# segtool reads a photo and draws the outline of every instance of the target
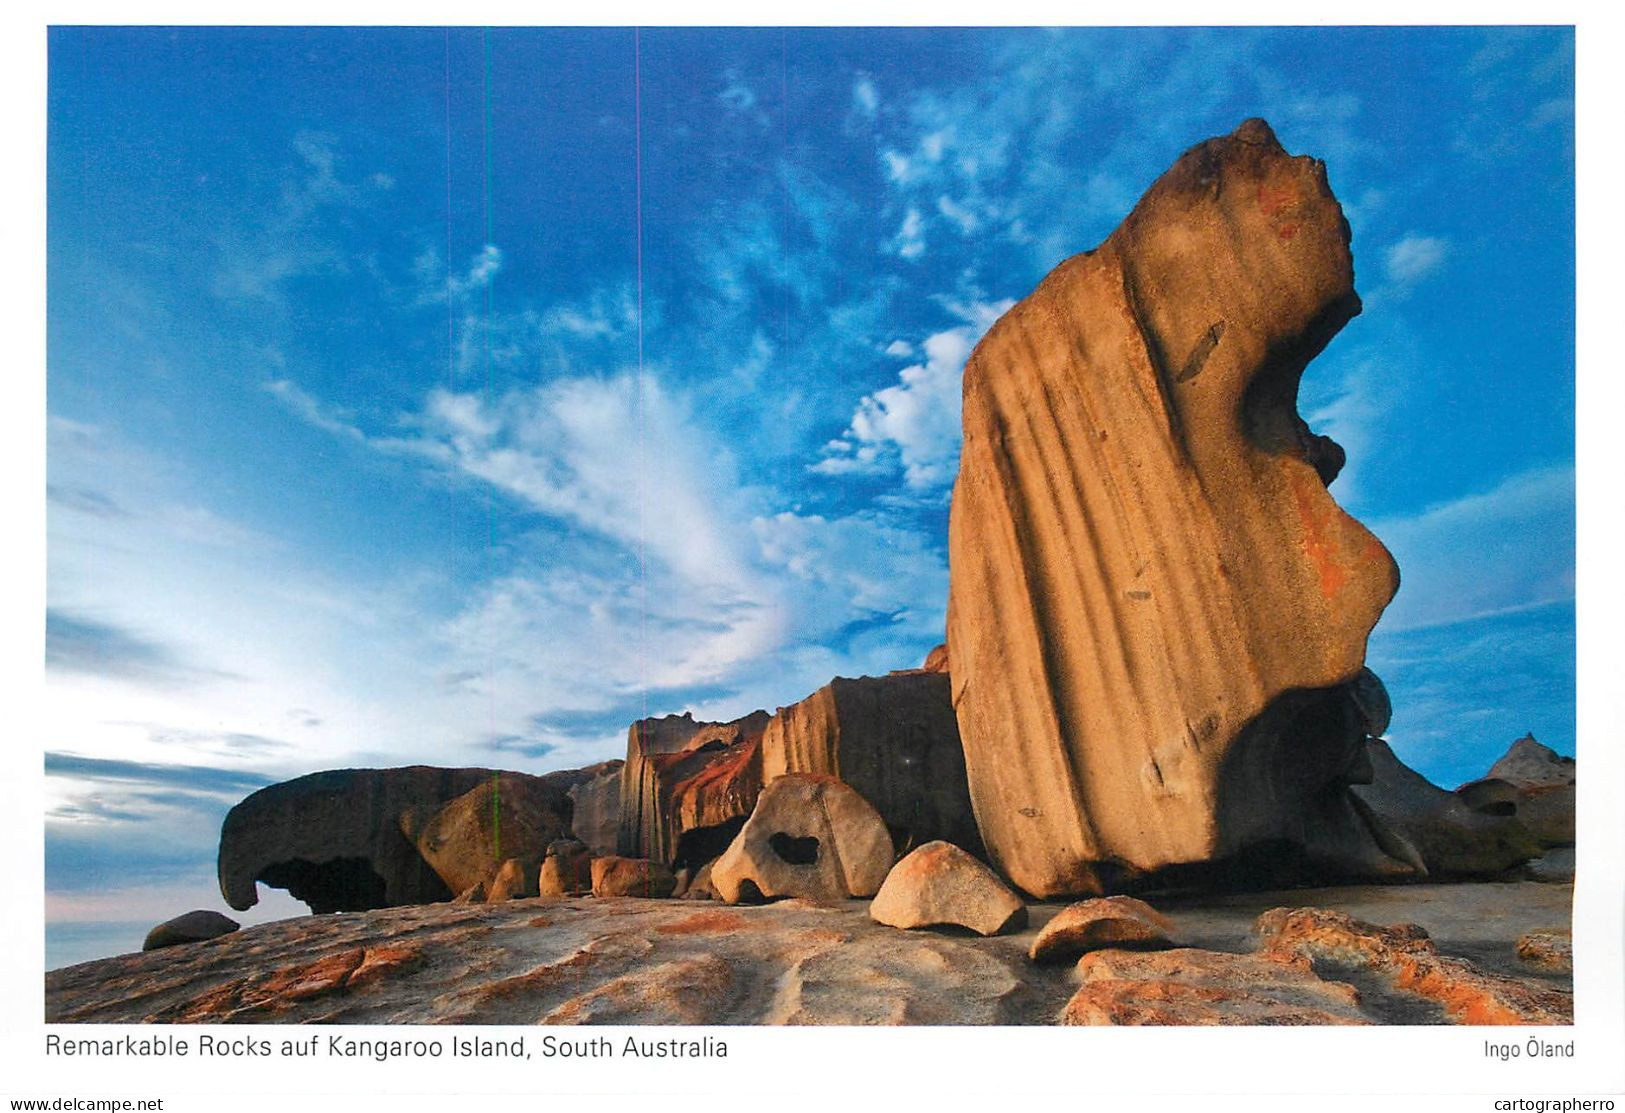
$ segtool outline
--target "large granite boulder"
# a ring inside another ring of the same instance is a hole
[[[905,670],[878,677],[838,678],[800,702],[779,709],[767,725],[762,742],[762,770],[766,782],[790,772],[834,776],[852,787],[879,811],[902,852],[939,838],[980,854],[983,849],[966,781],[965,760],[950,696],[950,680],[945,671]]]
[[[622,770],[624,763],[620,758],[587,768],[590,776],[569,788],[568,793],[572,802],[572,835],[598,855],[612,855],[617,851],[620,821]]]
[[[488,778],[433,812],[426,808],[406,809],[399,818],[401,829],[450,890],[459,894],[482,883],[489,894],[500,867],[511,858],[523,877],[535,877],[551,843],[569,833],[571,825],[571,803],[567,790],[554,781],[519,773],[501,773]]]
[[[987,866],[953,844],[939,840],[925,844],[906,855],[891,869],[870,907],[870,917],[877,922],[905,930],[947,926],[962,927],[988,937],[1024,927],[1027,921],[1027,906]]]
[[[1513,814],[1543,845],[1552,847],[1573,846],[1575,838],[1576,761],[1541,744],[1530,734],[1515,741],[1509,749],[1489,770],[1484,778],[1462,785],[1456,792],[1471,809],[1492,815]]]
[[[790,773],[775,780],[763,790],[752,813],[728,849],[712,863],[710,883],[718,898],[731,904],[789,897],[828,901],[874,896],[895,861],[890,834],[877,811],[849,786],[832,777]]]
[[[1369,632],[1398,586],[1397,566],[1376,537],[1339,508],[1326,488],[1343,464],[1343,449],[1311,432],[1295,408],[1300,373],[1362,305],[1354,290],[1348,225],[1317,159],[1288,156],[1264,121],[1252,120],[1183,154],[1099,248],[1065,261],[989,330],[964,369],[963,451],[950,511],[948,644],[953,693],[976,816],[994,864],[1022,889],[1039,896],[1101,892],[1128,875],[1227,858],[1258,847],[1293,847],[1336,873],[1403,877],[1415,868],[1389,854],[1343,786],[1360,778],[1371,711],[1357,690]]]
[[[209,940],[237,931],[240,927],[239,923],[220,913],[210,910],[195,910],[173,918],[153,927],[145,937],[142,950],[149,951],[184,944]]]
[[[769,717],[765,711],[757,711],[736,721],[721,723],[695,721],[691,713],[639,720],[630,727],[626,762],[622,772],[618,853],[625,856],[646,857],[672,866],[696,866],[724,850],[754,806],[762,785],[759,745]]]
[[[414,766],[390,769],[343,769],[315,773],[262,788],[233,807],[223,820],[218,859],[220,890],[230,906],[243,911],[257,903],[256,881],[284,889],[318,913],[360,910],[447,900],[454,895],[399,827],[402,814],[420,809],[436,810],[492,777],[494,770],[473,768],[454,769]]]
[[[1444,790],[1401,762],[1383,739],[1369,739],[1366,746],[1372,772],[1370,784],[1355,785],[1351,792],[1373,813],[1380,826],[1398,839],[1389,847],[1397,857],[1413,853],[1430,877],[1497,876],[1541,854],[1541,845],[1514,815],[1475,812],[1455,793]]]

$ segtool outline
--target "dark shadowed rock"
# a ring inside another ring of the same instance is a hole
[[[834,776],[857,790],[881,814],[901,852],[939,838],[980,854],[982,847],[965,777],[964,755],[950,698],[949,677],[945,674],[911,669],[879,677],[838,678],[800,702],[779,709],[768,724],[762,742],[762,770],[767,782],[788,772]]]
[[[449,899],[454,895],[400,829],[402,814],[424,808],[432,812],[493,776],[491,769],[450,769],[414,766],[394,769],[347,769],[314,773],[256,791],[230,810],[222,825],[218,869],[221,892],[232,908],[247,909],[257,903],[256,881],[286,890],[317,912],[352,911]]]
[[[142,950],[149,951],[167,947],[213,939],[239,930],[240,925],[232,919],[212,910],[195,910],[170,919],[152,928],[145,938]]]
[[[402,813],[401,828],[450,890],[460,892],[483,882],[489,894],[498,870],[507,859],[516,859],[525,877],[534,877],[550,843],[570,832],[571,803],[566,789],[543,778],[507,772],[483,781],[428,816],[423,808]]]
[[[620,820],[621,796],[621,773],[624,763],[620,758],[588,768],[592,775],[568,789],[572,805],[572,834],[598,855],[612,855],[617,851]]]
[[[1400,761],[1384,741],[1372,738],[1366,745],[1373,773],[1371,784],[1354,786],[1352,791],[1384,827],[1414,849],[1431,876],[1448,877],[1502,874],[1541,854],[1541,846],[1514,815],[1480,813],[1468,807],[1458,795],[1438,787]]]
[[[1294,844],[1331,872],[1404,877],[1414,868],[1389,854],[1344,790],[1361,775],[1365,723],[1381,717],[1381,706],[1354,699],[1369,632],[1398,585],[1395,563],[1374,536],[1340,509],[1326,488],[1342,461],[1342,449],[1310,431],[1295,409],[1301,371],[1359,309],[1345,219],[1317,159],[1289,156],[1261,120],[1187,151],[1098,249],[1065,261],[986,333],[964,370],[963,453],[951,505],[948,637],[953,693],[976,814],[993,861],[1019,888],[1040,896],[1102,892],[1127,874],[1227,858],[1256,845]]]
[[[944,841],[932,841],[910,852],[892,868],[870,906],[870,916],[877,922],[905,930],[956,925],[986,936],[1002,934],[1026,926],[1027,906],[988,867],[957,846]]]
[[[719,899],[730,903],[791,897],[828,901],[875,895],[894,862],[891,837],[878,813],[854,789],[832,777],[789,773],[770,782],[760,795],[755,809],[728,849],[712,863],[711,884]]]

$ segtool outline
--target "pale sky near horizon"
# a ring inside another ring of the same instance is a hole
[[[1393,748],[1439,784],[1470,780],[1524,732],[1574,753],[1574,144],[1572,32],[1530,28],[906,30],[557,30],[86,28],[51,32],[49,105],[47,918],[54,925],[161,918],[209,900],[220,815],[254,786],[325,767],[425,763],[549,770],[619,756],[632,718],[685,710],[722,719],[795,701],[832,678],[913,666],[943,637],[946,499],[957,462],[959,370],[981,331],[1064,257],[1097,244],[1183,148],[1259,114],[1292,152],[1320,156],[1350,219],[1362,313],[1308,370],[1299,409],[1350,453],[1332,494],[1395,552],[1405,580],[1369,651],[1394,698]]]

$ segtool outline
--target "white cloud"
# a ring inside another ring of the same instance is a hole
[[[1413,285],[1437,271],[1443,264],[1448,253],[1448,241],[1439,237],[1430,237],[1413,233],[1407,235],[1387,249],[1384,258],[1388,280],[1402,286]]]
[[[916,259],[924,254],[926,247],[924,236],[924,220],[918,209],[910,206],[899,229],[889,246],[899,256],[906,259]]]
[[[262,383],[261,388],[274,397],[292,414],[311,425],[329,432],[355,439],[363,439],[363,435],[353,423],[353,416],[331,410],[289,379],[278,379]]]
[[[914,346],[903,340],[898,339],[892,341],[884,350],[884,354],[898,358],[907,358],[913,356],[915,352]]]
[[[876,117],[879,106],[879,96],[873,81],[867,74],[858,77],[854,83],[852,93],[853,109],[864,118],[872,121]]]
[[[1573,597],[1575,544],[1574,469],[1565,466],[1537,468],[1508,477],[1493,489],[1433,506],[1413,516],[1367,523],[1396,557],[1401,571],[1401,588],[1382,623],[1391,632],[1424,628],[1551,603]]]
[[[938,198],[937,205],[938,212],[945,218],[957,226],[962,234],[968,236],[976,232],[981,222],[975,213],[956,202],[945,194]]]
[[[901,466],[906,485],[913,491],[936,491],[953,481],[961,436],[961,386],[964,364],[977,340],[1013,302],[1007,300],[996,304],[950,305],[968,323],[930,335],[923,344],[925,360],[900,370],[898,383],[862,398],[844,435],[825,447],[825,456],[810,470],[827,475],[882,473]]]

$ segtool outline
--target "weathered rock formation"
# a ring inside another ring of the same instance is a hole
[[[622,759],[615,759],[587,768],[592,775],[569,788],[568,793],[572,802],[572,834],[598,855],[609,855],[617,852],[620,821]]]
[[[1358,310],[1347,224],[1316,159],[1289,156],[1259,119],[1184,153],[1100,247],[1063,263],[987,332],[964,370],[963,451],[951,507],[948,641],[953,691],[976,816],[995,864],[1033,895],[1099,893],[1127,874],[1225,858],[1256,846],[1289,845],[1344,874],[1403,875],[1413,867],[1387,854],[1341,786],[1359,778],[1371,713],[1356,693],[1368,634],[1398,585],[1396,566],[1378,539],[1340,509],[1326,489],[1344,460],[1340,447],[1310,432],[1295,408],[1303,368]]]
[[[1355,919],[1344,913],[1313,908],[1279,909],[1268,911],[1259,918],[1257,929],[1263,941],[1261,956],[1279,961],[1307,960],[1363,969],[1384,976],[1396,988],[1437,1004],[1451,1023],[1479,1025],[1522,1025],[1572,1023],[1572,994],[1546,984],[1484,971],[1469,961],[1441,955],[1426,930],[1413,923],[1383,927]]]
[[[486,900],[493,903],[539,895],[537,885],[538,872],[527,867],[527,862],[517,858],[509,858],[501,864],[488,884]]]
[[[94,961],[46,973],[43,1012],[48,1023],[195,1023],[252,1022],[356,1024],[1044,1024],[1054,1023],[1083,977],[1151,985],[1114,991],[1104,1001],[1117,1021],[1192,1023],[1224,1014],[1246,989],[1246,967],[1278,984],[1281,970],[1305,970],[1300,956],[1285,962],[1217,952],[1249,950],[1256,944],[1255,921],[1270,902],[1234,894],[1196,908],[1167,907],[1181,938],[1209,950],[1181,963],[1190,951],[1133,952],[1115,949],[1090,952],[1076,975],[1067,965],[1032,965],[1026,956],[1036,928],[998,936],[899,931],[873,922],[863,900],[827,906],[792,900],[757,906],[633,899],[413,906],[334,916],[298,917],[243,929],[207,943]],[[1513,940],[1567,919],[1570,896],[1558,886],[1498,882],[1341,889],[1345,907],[1425,922],[1441,956],[1473,955],[1475,966],[1565,995],[1573,977],[1515,956]],[[1317,957],[1313,966],[1328,983],[1352,981],[1362,989],[1357,1011],[1376,1023],[1448,1023],[1454,1018],[1433,1000],[1406,989],[1384,990],[1370,968],[1356,963],[1347,977]],[[1218,986],[1171,987],[1206,973]],[[1300,1021],[1317,999],[1305,993],[1297,1002]]]
[[[1075,959],[1086,952],[1103,948],[1146,948],[1170,946],[1171,923],[1144,901],[1121,895],[1082,901],[1069,906],[1046,923],[1029,948],[1029,958],[1036,963],[1051,963]]]
[[[492,777],[492,769],[413,767],[389,769],[347,769],[315,773],[260,789],[232,808],[223,821],[217,869],[222,893],[230,906],[241,911],[257,903],[256,881],[287,890],[315,912],[352,911],[445,900],[455,896],[400,830],[400,815],[417,808],[437,809]]]
[[[401,829],[450,890],[459,894],[482,883],[489,894],[498,870],[507,859],[516,859],[523,875],[534,877],[551,843],[570,832],[571,803],[566,789],[544,778],[509,772],[493,775],[432,813],[426,808],[405,809],[399,819]]]
[[[1541,846],[1514,815],[1476,812],[1456,794],[1438,787],[1400,761],[1382,739],[1369,739],[1366,750],[1372,771],[1372,782],[1354,786],[1352,792],[1396,840],[1388,845],[1395,857],[1416,856],[1429,875],[1442,878],[1501,874],[1541,854]]]
[[[955,925],[988,937],[1024,927],[1027,921],[1027,907],[987,866],[950,842],[932,841],[912,851],[891,869],[870,907],[870,915],[876,922],[904,930]]]
[[[880,812],[901,852],[939,838],[980,854],[982,846],[966,783],[964,757],[945,673],[905,670],[878,677],[838,678],[800,702],[779,709],[767,725],[762,743],[762,770],[767,782],[788,772],[835,776],[855,789]]]
[[[696,722],[690,713],[640,720],[629,729],[627,762],[622,770],[618,852],[623,855],[650,858],[668,865],[697,865],[719,854],[728,844],[754,806],[762,785],[760,742],[769,717],[765,711],[758,711],[728,723]]]
[[[166,921],[152,928],[145,937],[142,950],[149,951],[188,943],[199,942],[220,937],[240,929],[239,923],[217,912],[210,910],[194,910]]]
[[[1317,976],[1307,962],[1289,963],[1248,955],[1183,948],[1154,952],[1113,949],[1089,952],[1078,963],[1077,974],[1082,983],[1059,1017],[1062,1024],[1127,1026],[1154,1025],[1220,1026],[1249,1025],[1364,1025],[1372,1022],[1359,1009],[1359,994],[1353,986]]]
[[[591,863],[591,894],[598,898],[621,897],[665,898],[671,896],[676,885],[675,876],[662,864],[651,860],[613,856],[596,858]]]
[[[712,863],[711,884],[718,897],[730,904],[793,897],[827,901],[874,896],[894,862],[891,836],[877,811],[852,788],[833,777],[790,773],[773,781],[763,790],[750,817],[726,851]]]
[[[1505,755],[1492,765],[1485,777],[1461,786],[1456,792],[1469,807],[1489,815],[1514,814],[1522,825],[1545,846],[1572,846],[1575,841],[1576,760],[1559,755],[1527,734],[1514,742]]]
[[[577,840],[556,840],[549,848],[538,874],[538,895],[545,897],[560,897],[590,892],[592,885],[592,864],[594,857],[591,848]]]

